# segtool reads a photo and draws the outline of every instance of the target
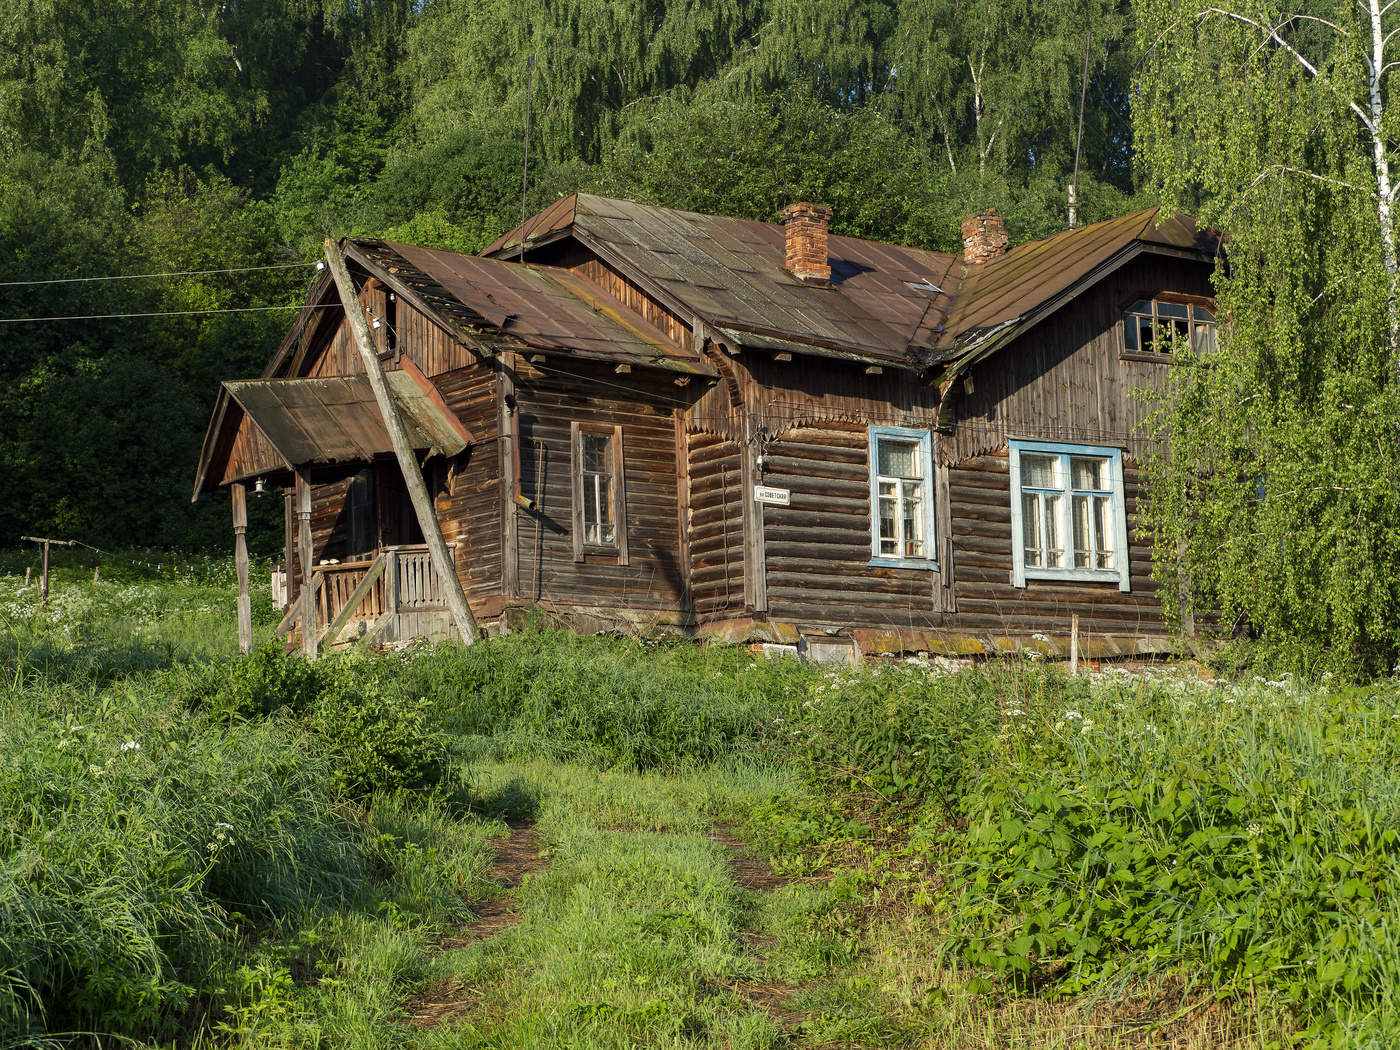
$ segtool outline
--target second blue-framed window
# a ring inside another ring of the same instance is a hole
[[[1014,586],[1025,587],[1027,579],[1060,579],[1117,582],[1121,591],[1129,591],[1129,565],[1121,449],[1061,443],[1012,440],[1009,444]]]
[[[871,427],[869,439],[871,483],[872,548],[871,565],[914,568],[937,568],[934,530],[932,441],[929,430],[895,427]]]

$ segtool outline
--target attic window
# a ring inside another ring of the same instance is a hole
[[[1216,347],[1216,317],[1210,309],[1199,303],[1160,298],[1133,302],[1123,314],[1124,354],[1152,359],[1165,359],[1174,346],[1188,343],[1196,353],[1213,353]]]

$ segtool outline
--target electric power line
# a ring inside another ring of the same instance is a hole
[[[232,268],[120,275],[62,278],[0,282],[0,287],[36,286],[69,283],[99,282],[110,281],[227,274],[258,271],[281,270],[310,267],[322,268],[323,263],[316,261]]]
[[[56,322],[63,321],[132,318],[142,318],[277,311],[339,307],[339,303],[291,305],[277,306],[164,311],[37,317],[0,318],[0,324]]]

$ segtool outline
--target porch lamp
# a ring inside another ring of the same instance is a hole
[[[254,495],[260,497],[267,491],[264,479],[262,477],[258,477],[255,481],[253,492]]]

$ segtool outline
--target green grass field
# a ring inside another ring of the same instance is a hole
[[[47,611],[16,555],[0,555],[0,1046],[437,1047],[1380,1047],[1400,1043],[1400,692],[1393,681],[1362,688],[1284,680],[1207,681],[1189,670],[1099,671],[1075,681],[1037,662],[1008,662],[946,675],[897,661],[841,670],[764,660],[744,651],[543,633],[387,655],[342,654],[308,665],[267,645],[248,659],[234,655],[232,577],[226,564],[139,554],[105,561],[94,584],[94,556],[60,563]],[[277,616],[265,591],[254,596],[259,633],[269,635]]]

